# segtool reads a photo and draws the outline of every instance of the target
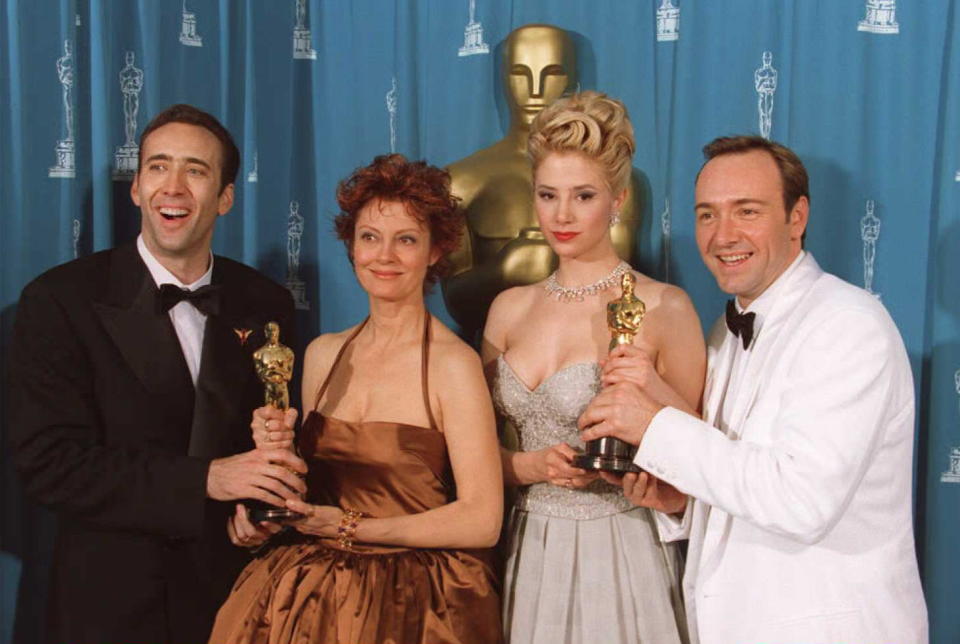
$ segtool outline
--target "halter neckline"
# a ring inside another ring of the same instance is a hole
[[[429,428],[438,432],[438,426],[433,415],[430,404],[428,380],[429,348],[431,337],[430,327],[433,316],[426,310],[421,349],[421,385],[424,405],[430,423]],[[312,411],[319,413],[319,404],[346,349],[358,335],[370,320],[369,315],[350,335],[340,348],[328,373],[317,393]],[[341,419],[331,418],[340,422],[348,422]],[[373,422],[392,422],[390,421],[369,421]],[[395,423],[402,425],[410,425],[406,423]]]

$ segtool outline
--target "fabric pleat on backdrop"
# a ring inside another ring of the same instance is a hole
[[[351,0],[0,0],[0,358],[6,361],[19,291],[33,277],[53,265],[132,239],[140,219],[128,196],[137,135],[152,115],[173,102],[189,102],[213,113],[232,130],[243,153],[235,208],[218,223],[213,250],[259,268],[291,289],[298,303],[300,348],[314,335],[352,325],[365,314],[366,301],[332,228],[336,182],[377,154],[394,151],[444,166],[500,139],[508,123],[499,65],[504,37],[516,26],[536,22],[553,24],[573,32],[582,89],[600,89],[625,101],[639,143],[635,161],[645,191],[636,265],[651,275],[680,285],[690,293],[706,326],[720,313],[724,299],[700,261],[693,239],[693,184],[704,143],[718,135],[755,131],[796,149],[811,174],[812,206],[807,245],[826,269],[877,294],[896,320],[910,353],[917,389],[916,532],[934,642],[960,642],[960,617],[954,608],[960,576],[960,176],[960,20],[956,1],[868,0],[639,0]],[[7,449],[1,451],[0,481],[0,643],[39,641],[47,572],[55,525],[50,515],[24,498]],[[429,299],[432,311],[451,324],[438,290]]]

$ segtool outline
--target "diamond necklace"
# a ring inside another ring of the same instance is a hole
[[[621,261],[608,275],[591,284],[575,287],[566,287],[558,283],[555,270],[547,279],[544,288],[549,297],[553,297],[561,302],[583,301],[586,296],[591,296],[604,291],[619,282],[620,277],[632,269],[626,261]]]

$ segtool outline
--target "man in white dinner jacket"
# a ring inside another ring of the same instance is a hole
[[[684,585],[691,639],[702,644],[804,642],[926,643],[927,616],[915,555],[911,510],[914,392],[908,356],[894,322],[875,297],[821,270],[802,242],[809,211],[808,178],[800,159],[789,149],[757,136],[719,138],[703,148],[707,159],[696,182],[696,238],[703,260],[723,291],[736,296],[710,334],[702,420],[660,379],[652,362],[637,347],[618,348],[603,368],[610,383],[592,402],[581,418],[584,440],[612,434],[639,446],[634,460],[646,473],[623,477],[624,492],[635,502],[655,509],[662,539],[690,538]]]

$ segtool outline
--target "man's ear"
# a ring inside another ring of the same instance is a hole
[[[804,196],[800,196],[788,216],[788,222],[791,229],[790,236],[790,240],[800,240],[805,232],[807,226],[809,213],[809,200]]]
[[[234,202],[234,184],[231,183],[224,187],[219,196],[218,201],[218,214],[222,216],[229,212]]]
[[[131,198],[134,204],[139,207],[141,205],[138,191],[139,177],[139,169],[136,175],[135,173],[133,180],[131,184],[130,192]]]

